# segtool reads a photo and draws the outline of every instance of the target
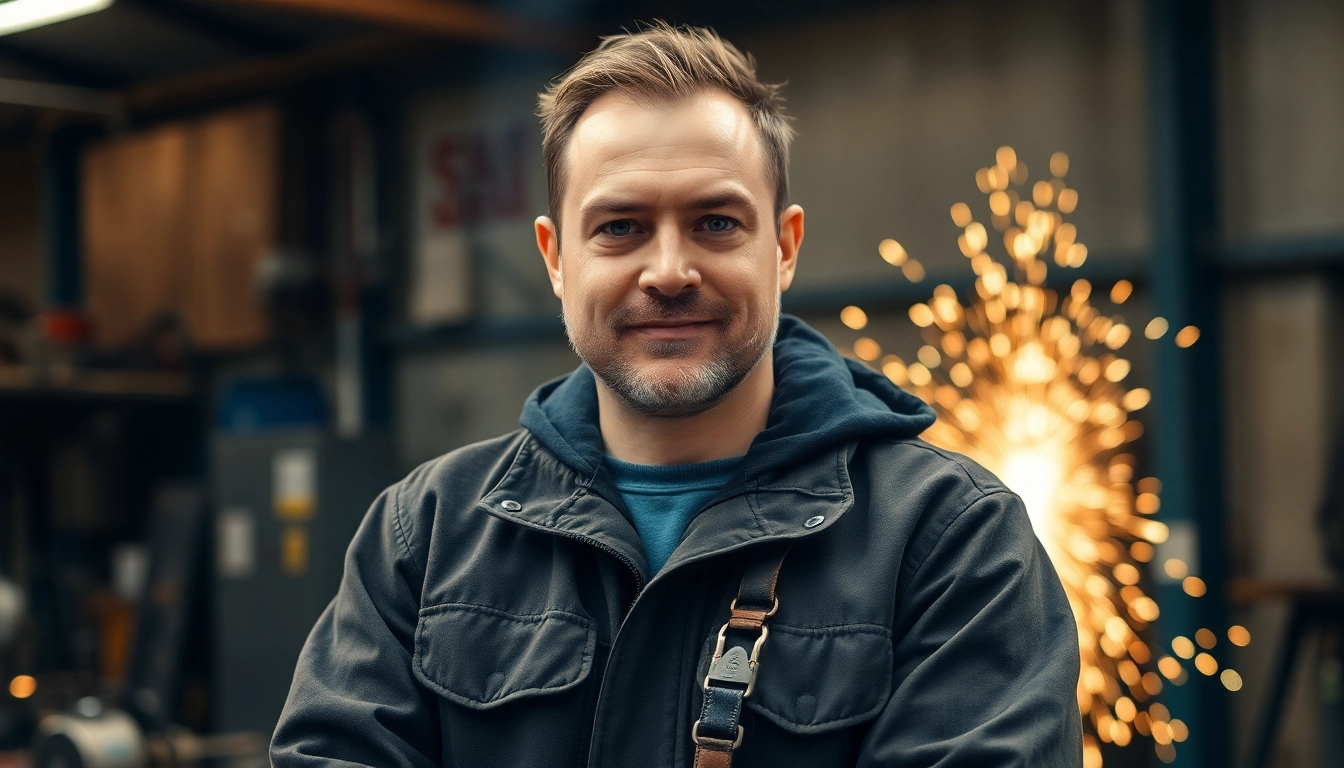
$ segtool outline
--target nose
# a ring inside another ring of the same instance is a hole
[[[639,286],[644,292],[658,293],[668,296],[675,296],[684,291],[697,289],[701,283],[701,276],[691,256],[694,251],[681,241],[680,233],[671,227],[660,227],[660,232],[649,246],[647,261],[640,275]]]

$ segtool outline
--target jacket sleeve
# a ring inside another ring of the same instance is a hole
[[[927,555],[913,564],[900,596],[894,652],[894,692],[868,735],[858,765],[863,768],[939,766],[1075,768],[1082,765],[1082,734],[1076,692],[1080,663],[1076,624],[1058,576],[1034,533],[1020,498],[1004,489],[986,494],[945,523],[935,519],[926,539]]]
[[[414,679],[411,664],[423,577],[410,554],[398,502],[398,485],[378,496],[347,551],[343,578],[337,595],[318,620],[301,653],[289,694],[270,746],[273,768],[298,768],[302,766],[395,766],[419,768],[439,765],[440,733],[436,702]]]

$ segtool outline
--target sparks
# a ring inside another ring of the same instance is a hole
[[[1145,564],[1168,533],[1167,526],[1152,517],[1159,508],[1154,477],[1135,482],[1135,458],[1126,448],[1143,434],[1142,424],[1131,416],[1150,402],[1149,391],[1124,385],[1131,366],[1120,352],[1133,334],[1123,316],[1108,316],[1092,303],[1093,285],[1076,279],[1065,296],[1044,287],[1050,254],[1058,268],[1079,267],[1088,255],[1075,226],[1063,220],[1078,205],[1078,192],[1063,183],[1069,160],[1062,152],[1049,158],[1053,177],[1027,188],[1027,170],[1010,147],[996,152],[996,164],[976,172],[977,187],[987,196],[992,229],[1000,233],[1006,260],[989,255],[992,236],[964,202],[951,207],[953,221],[962,231],[956,242],[975,274],[974,293],[964,305],[951,286],[937,285],[929,302],[913,305],[909,316],[926,336],[915,363],[888,354],[877,364],[893,382],[913,392],[934,407],[939,419],[923,436],[932,443],[965,454],[991,470],[1022,497],[1032,525],[1061,578],[1077,622],[1082,661],[1077,696],[1086,725],[1084,766],[1101,768],[1100,741],[1126,747],[1138,736],[1150,737],[1159,758],[1169,763],[1188,729],[1155,699],[1166,681],[1181,685],[1189,676],[1182,662],[1148,645],[1142,636],[1161,611],[1140,585]],[[853,345],[855,355],[872,364],[881,352],[877,342],[864,337]],[[884,240],[878,251],[896,267],[913,263],[902,248],[895,262],[895,240]],[[1128,298],[1133,285],[1123,280],[1106,293],[1116,305]],[[1161,338],[1167,322],[1156,317],[1145,328],[1148,339]],[[1184,348],[1198,340],[1198,330],[1190,326],[1176,342]],[[1240,675],[1228,669],[1222,678],[1229,691],[1241,687]],[[1218,669],[1211,656],[1195,666],[1208,676]]]

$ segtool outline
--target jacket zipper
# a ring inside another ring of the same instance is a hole
[[[581,541],[607,553],[627,566],[634,578],[636,587],[634,596],[626,609],[623,619],[628,616],[642,592],[644,585],[643,578],[634,562],[615,549],[595,539],[565,531],[552,529],[552,532],[565,537]]]
[[[583,542],[609,554],[620,562],[624,563],[634,577],[636,588],[631,601],[626,608],[620,624],[614,631],[611,642],[613,651],[625,621],[630,615],[644,588],[644,579],[634,562],[613,548],[595,539],[561,530],[552,530],[556,534]],[[588,741],[588,753],[585,757],[585,765],[591,765],[595,742],[596,718],[601,709],[601,703],[604,697],[607,679],[606,670],[604,670],[593,703],[594,720]],[[610,656],[607,663],[610,664]]]

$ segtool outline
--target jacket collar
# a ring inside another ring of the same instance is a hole
[[[769,472],[729,485],[711,506],[691,520],[682,541],[660,573],[688,563],[749,546],[815,535],[830,527],[853,506],[854,496],[848,466],[855,442],[821,452],[780,472]],[[478,504],[491,515],[559,535],[589,540],[629,561],[647,582],[649,568],[636,530],[630,522],[619,495],[604,478],[604,470],[584,477],[557,457],[529,433],[499,483]]]

